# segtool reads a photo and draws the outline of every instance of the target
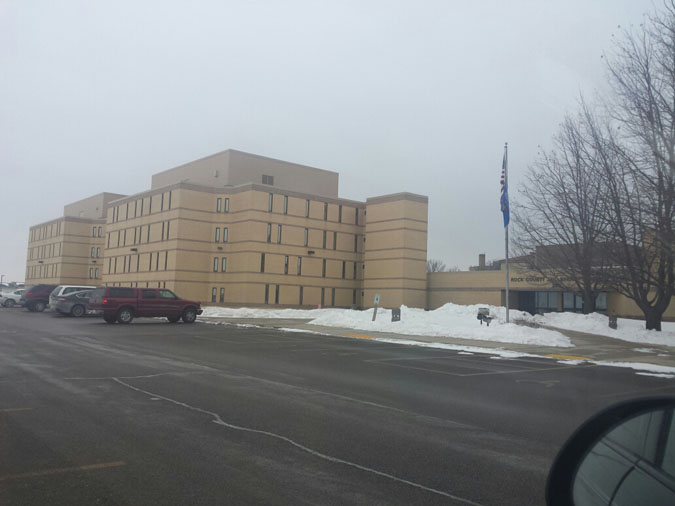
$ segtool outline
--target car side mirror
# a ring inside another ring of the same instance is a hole
[[[616,505],[675,506],[675,421],[673,414],[675,407],[675,397],[660,397],[627,401],[611,406],[595,415],[581,425],[560,450],[550,470],[546,487],[547,506],[585,506]]]

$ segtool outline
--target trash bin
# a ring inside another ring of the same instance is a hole
[[[393,308],[392,311],[392,322],[396,322],[400,321],[401,313],[401,312],[400,308]]]
[[[617,329],[618,325],[617,320],[617,316],[609,316],[609,327],[613,329]]]

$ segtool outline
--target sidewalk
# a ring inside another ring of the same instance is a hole
[[[280,329],[294,329],[336,336],[365,339],[384,339],[396,341],[415,341],[421,343],[439,343],[463,347],[484,348],[486,353],[496,349],[543,356],[561,359],[641,363],[675,367],[675,346],[653,345],[629,342],[598,335],[567,330],[545,326],[540,327],[559,332],[569,337],[573,344],[574,348],[549,347],[534,345],[510,343],[431,336],[412,335],[313,325],[309,324],[310,319],[268,318],[229,318],[199,317],[202,321],[238,324]],[[640,352],[635,349],[649,349],[651,352]]]

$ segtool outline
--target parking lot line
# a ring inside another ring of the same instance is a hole
[[[4,413],[9,412],[17,412],[33,410],[35,408],[30,408],[27,407],[23,408],[8,408],[0,409],[0,412]]]
[[[51,469],[40,471],[23,473],[10,475],[0,476],[0,482],[24,478],[60,474],[72,472],[93,470],[117,467],[127,465],[122,461],[116,461],[107,463],[93,464],[80,466],[59,468]]]

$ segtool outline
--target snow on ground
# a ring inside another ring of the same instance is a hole
[[[391,322],[391,309],[378,309],[376,321],[372,321],[373,309],[361,311],[329,308],[312,310],[232,308],[206,307],[202,316],[230,318],[300,318],[313,319],[309,323],[315,325],[346,328],[364,331],[373,331],[412,335],[460,338],[464,339],[558,347],[573,347],[570,339],[559,332],[543,329],[504,323],[505,309],[486,305],[472,305],[468,306],[448,304],[432,311],[401,306],[401,322]],[[485,324],[481,325],[476,317],[479,307],[488,307],[491,315],[496,316],[489,327]],[[527,313],[511,310],[510,319],[530,317]]]
[[[536,322],[548,326],[588,333],[601,335],[635,343],[675,346],[675,322],[662,322],[662,331],[646,330],[644,320],[618,319],[618,329],[609,328],[607,316],[597,313],[586,315],[571,313],[546,313],[530,318]]]

